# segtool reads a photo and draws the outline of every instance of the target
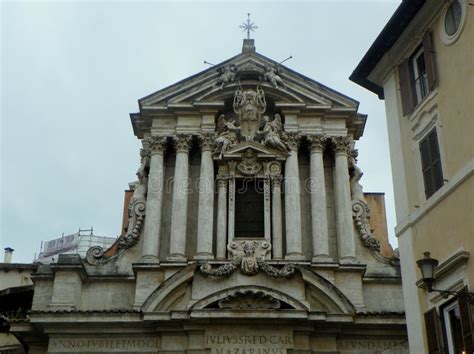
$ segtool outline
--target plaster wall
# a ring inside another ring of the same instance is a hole
[[[26,270],[20,269],[2,269],[0,266],[0,291],[7,288],[21,286],[30,285],[34,283],[32,283],[30,274],[32,270],[30,269]]]

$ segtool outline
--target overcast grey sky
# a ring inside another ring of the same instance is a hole
[[[389,232],[392,245],[396,245],[393,229],[395,222],[392,184],[384,105],[375,95],[349,81],[348,77],[397,7],[400,1],[213,2],[95,2],[2,2],[1,7],[1,187],[1,229],[0,246],[15,248],[13,262],[30,262],[39,250],[41,240],[48,240],[92,226],[98,235],[117,236],[120,232],[124,190],[134,178],[139,162],[139,142],[133,134],[128,114],[138,110],[137,99],[207,68],[202,61],[218,63],[240,53],[244,35],[238,27],[249,11],[259,29],[253,34],[258,52],[277,61],[293,56],[285,65],[359,101],[360,112],[369,114],[364,135],[358,143],[359,165],[365,173],[362,182],[365,191],[385,192]]]

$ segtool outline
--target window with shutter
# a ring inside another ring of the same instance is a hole
[[[435,89],[437,82],[435,54],[432,43],[432,37],[431,32],[426,32],[423,38],[422,45],[416,49],[414,53],[407,59],[398,66],[403,116],[409,114],[429,93]]]
[[[420,152],[422,168],[425,190],[425,194],[427,199],[437,191],[444,184],[438,140],[436,129],[435,127],[425,138],[420,141]]]
[[[437,313],[436,308],[432,308],[424,314],[425,321],[426,335],[428,347],[428,354],[444,354],[443,341],[440,320]]]

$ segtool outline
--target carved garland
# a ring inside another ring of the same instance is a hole
[[[235,259],[222,265],[214,269],[208,262],[201,265],[200,270],[203,274],[213,276],[227,276],[231,274],[235,271],[240,268],[241,272],[246,275],[252,275],[257,274],[260,270],[273,277],[280,278],[288,278],[294,275],[295,267],[293,264],[287,264],[281,269],[274,267],[265,262],[265,256],[271,249],[271,245],[265,241],[261,242],[255,241],[243,241],[239,242],[231,242],[228,246],[229,255]]]

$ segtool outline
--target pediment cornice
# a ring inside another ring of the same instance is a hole
[[[271,98],[282,107],[295,105],[302,109],[330,110],[331,108],[344,107],[354,111],[358,106],[358,102],[344,95],[298,73],[258,53],[242,53],[213,67],[145,97],[139,100],[140,109],[142,113],[147,112],[180,109],[195,109],[199,107],[213,107],[218,109],[224,104],[225,100],[229,99],[239,87],[255,87],[259,85],[265,90],[266,96]],[[260,80],[255,76],[259,69],[262,76],[266,66],[279,67],[279,74],[284,84],[275,88],[270,82]],[[242,76],[233,81],[228,83],[223,87],[219,85],[219,75],[217,68],[234,65]],[[255,73],[254,77],[244,77],[247,72]]]

